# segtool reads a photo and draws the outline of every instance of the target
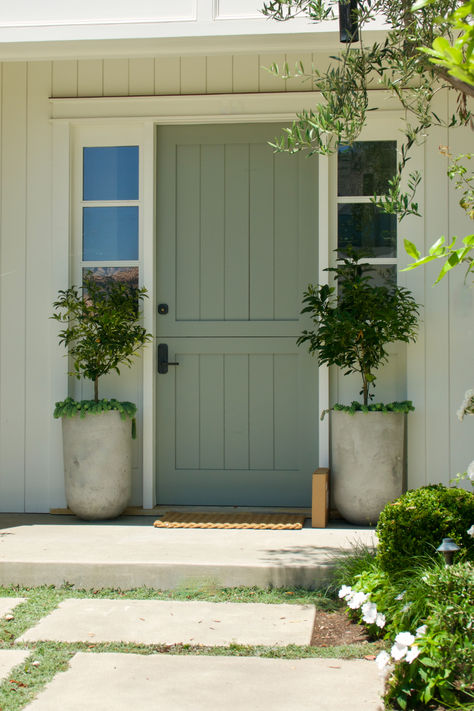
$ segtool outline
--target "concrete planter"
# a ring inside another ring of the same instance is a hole
[[[63,444],[66,498],[68,506],[80,519],[93,520],[114,518],[121,514],[127,505],[131,494],[131,422],[129,418],[122,420],[118,411],[110,411],[98,414],[89,414],[83,417],[62,417]]]
[[[406,414],[387,412],[357,412],[353,415],[340,411],[331,411],[331,487],[333,502],[338,511],[348,522],[358,525],[372,525],[376,523],[381,512],[387,503],[399,497],[403,493],[405,478],[405,426]]]

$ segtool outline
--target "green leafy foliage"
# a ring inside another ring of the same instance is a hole
[[[135,417],[137,409],[136,404],[126,401],[117,401],[116,399],[88,400],[77,401],[70,397],[55,403],[54,418],[69,417],[80,416],[82,419],[88,415],[99,414],[110,411],[118,411],[122,419],[130,418],[132,421],[132,438],[136,440],[136,421]]]
[[[138,288],[112,280],[100,283],[89,274],[84,280],[84,286],[80,289],[74,286],[59,292],[59,298],[53,304],[55,311],[52,317],[64,327],[59,333],[59,342],[67,348],[73,363],[73,368],[69,374],[79,378],[84,377],[93,381],[95,399],[98,403],[98,378],[113,371],[120,373],[119,365],[131,366],[133,359],[152,337],[140,323],[140,304],[146,296],[146,289]]]
[[[415,340],[416,336],[419,309],[409,291],[402,287],[397,287],[389,282],[380,286],[374,284],[371,276],[372,266],[359,261],[359,254],[348,250],[348,256],[341,258],[337,267],[326,270],[334,273],[338,291],[328,285],[314,286],[310,284],[304,295],[302,313],[310,313],[314,326],[313,330],[305,330],[297,341],[298,345],[308,343],[309,353],[317,353],[319,364],[336,365],[344,370],[344,374],[359,373],[362,379],[363,404],[367,407],[369,398],[373,397],[368,388],[374,387],[376,378],[375,372],[388,358],[386,344],[398,341],[408,342]]]
[[[439,484],[419,488],[408,492],[394,502],[387,505],[380,515],[377,527],[377,534],[379,542],[378,559],[383,570],[391,573],[407,568],[412,558],[434,555],[436,549],[445,537],[451,537],[462,548],[457,555],[459,559],[474,560],[474,542],[467,532],[474,520],[474,495],[462,489],[449,488]]]

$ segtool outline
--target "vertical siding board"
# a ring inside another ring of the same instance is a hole
[[[248,355],[225,355],[225,374],[224,378],[225,398],[225,469],[249,470],[249,409],[248,394],[249,380]]]
[[[449,355],[449,310],[450,306],[449,279],[445,279],[435,287],[431,287],[435,280],[440,268],[440,263],[425,265],[427,285],[423,315],[425,330],[426,354],[426,484],[430,481],[448,483],[450,477],[449,466],[449,423],[450,419],[449,380],[450,359]],[[446,173],[449,160],[438,151],[438,145],[448,145],[448,130],[444,128],[432,128],[426,143],[425,152],[425,162],[426,190],[429,197],[429,209],[425,210],[426,249],[441,235],[449,235],[448,210],[448,179]],[[438,114],[447,118],[446,97],[441,97],[434,109]]]
[[[235,55],[233,58],[233,76],[232,89],[234,93],[256,93],[259,89],[259,59],[258,55]]]
[[[274,200],[274,158],[270,146],[263,144],[250,144],[250,233],[249,237],[250,247],[250,320],[256,320],[261,319],[270,320],[274,319]]]
[[[155,87],[155,60],[152,58],[133,58],[129,60],[129,95],[134,96],[154,95]]]
[[[274,397],[273,388],[274,384],[273,365],[274,355],[258,355],[249,355],[249,422],[250,470],[270,470],[274,468]]]
[[[247,320],[249,316],[249,190],[248,167],[249,156],[248,149],[241,145],[226,145],[225,152],[225,318]]]
[[[103,60],[80,60],[78,63],[78,96],[82,97],[103,96]]]
[[[259,74],[259,92],[281,92],[286,90],[286,81],[274,75],[270,70],[273,64],[277,65],[280,72],[282,72],[285,64],[285,54],[272,54],[270,55],[260,55],[259,60],[260,69]]]
[[[298,246],[299,218],[298,189],[298,170],[301,157],[290,156],[286,154],[276,154],[275,159],[275,208],[274,269],[274,312],[276,320],[297,320],[299,311]]]
[[[216,55],[207,57],[207,93],[211,94],[218,93],[228,93],[232,91],[232,73],[233,69],[232,56],[226,55]]]
[[[26,186],[26,64],[21,62],[3,64],[2,101],[2,155],[1,159],[2,189],[2,203],[1,208],[2,224],[0,298],[0,322],[2,330],[0,346],[0,420],[1,426],[0,437],[0,497],[3,511],[24,511],[25,469],[25,360],[26,338],[25,330],[26,290],[25,268],[26,252],[25,210]]]
[[[201,150],[201,220],[200,281],[201,285],[200,294],[200,319],[224,319],[224,179],[224,145],[202,145]]]
[[[223,400],[224,382],[224,356],[220,354],[206,354],[200,356],[199,388],[200,396],[199,406],[200,410],[199,420],[200,424],[200,469],[224,469],[224,404]]]
[[[50,341],[45,336],[53,295],[50,290],[53,253],[51,243],[51,128],[49,122],[50,109],[48,100],[51,90],[51,62],[35,62],[28,65],[27,141],[28,149],[27,174],[27,200],[26,307],[26,431],[25,456],[25,511],[49,511],[49,489],[48,484],[50,468],[49,447],[44,446],[52,436],[51,368],[45,366],[51,359]]]
[[[104,96],[127,96],[129,92],[129,63],[127,59],[105,59],[103,63],[103,90]]]
[[[62,61],[54,61],[52,67],[52,97],[77,97],[78,62],[75,60],[64,60]]]
[[[198,56],[183,56],[181,59],[181,94],[206,94],[206,57]]]
[[[155,95],[177,95],[181,93],[180,75],[181,75],[181,57],[158,57],[155,61]]]
[[[290,75],[300,71],[300,63],[302,63],[304,72],[307,74],[311,74],[312,62],[312,57],[311,53],[303,53],[299,54],[293,53],[286,55],[286,61],[288,65]],[[311,91],[312,87],[312,83],[310,79],[303,76],[296,76],[286,81],[286,91]]]
[[[176,218],[176,239],[177,261],[176,265],[177,305],[177,320],[197,320],[200,316],[200,205],[200,145],[184,145],[177,147],[177,195]]]
[[[449,274],[449,341],[450,345],[449,376],[449,397],[450,443],[449,477],[466,470],[470,462],[474,460],[474,416],[465,416],[461,423],[456,416],[466,390],[474,388],[473,362],[474,344],[474,289],[468,278],[464,283],[465,271],[464,265],[453,269]],[[458,205],[460,195],[452,182],[449,186],[449,236],[459,235],[458,240],[472,232],[472,223]],[[466,146],[472,145],[472,130],[468,127],[463,129],[450,129],[448,144],[453,155],[466,153]],[[454,104],[450,108],[449,115],[455,112],[454,97],[450,97]],[[469,488],[468,482],[464,484]],[[435,383],[430,387],[436,387]]]

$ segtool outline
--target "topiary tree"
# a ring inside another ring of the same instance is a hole
[[[363,404],[367,406],[369,398],[373,397],[369,389],[375,387],[376,371],[389,358],[386,349],[387,344],[398,341],[407,342],[415,340],[416,336],[419,309],[410,292],[387,281],[384,285],[374,285],[371,273],[374,268],[359,261],[360,254],[346,249],[348,255],[339,259],[339,266],[325,270],[335,273],[337,288],[326,285],[318,286],[309,285],[303,299],[304,307],[301,313],[310,313],[315,329],[304,331],[297,341],[298,345],[307,342],[310,353],[317,353],[319,364],[336,365],[344,370],[344,374],[359,373],[362,379]]]
[[[99,282],[89,273],[84,279],[84,286],[80,289],[75,286],[59,291],[59,298],[52,304],[56,311],[51,318],[66,326],[59,332],[59,342],[66,347],[73,362],[73,368],[69,374],[79,379],[83,377],[94,382],[94,400],[98,403],[98,385],[100,377],[112,371],[120,373],[119,365],[131,366],[134,358],[145,344],[151,340],[151,336],[140,323],[140,305],[146,297],[146,288],[139,288],[110,279]]]

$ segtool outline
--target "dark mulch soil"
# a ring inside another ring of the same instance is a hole
[[[351,621],[343,611],[327,612],[316,609],[313,629],[310,645],[318,647],[325,647],[361,643],[367,643],[369,638],[364,627]]]

